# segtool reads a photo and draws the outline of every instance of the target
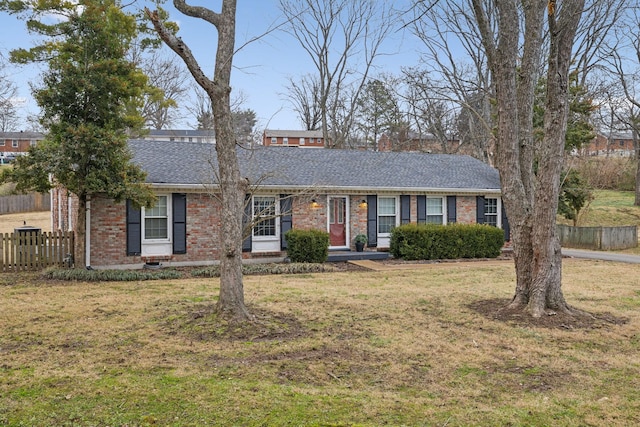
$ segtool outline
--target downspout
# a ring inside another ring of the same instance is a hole
[[[67,215],[68,231],[73,231],[72,216],[72,201],[71,192],[70,194],[68,190],[67,193]]]
[[[91,252],[90,248],[91,238],[90,234],[91,226],[91,202],[89,198],[86,203],[86,210],[85,233],[85,263],[87,269],[91,269],[90,264],[91,264],[90,259]]]
[[[58,230],[64,231],[63,221],[62,214],[63,216],[62,205],[62,191],[58,186],[57,193],[57,202],[58,218]]]
[[[54,190],[52,187],[49,191],[50,197],[50,207],[49,211],[50,215],[50,231],[53,232],[55,231],[54,224],[54,206],[55,208],[54,199]]]

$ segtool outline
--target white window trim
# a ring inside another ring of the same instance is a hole
[[[254,253],[263,253],[276,252],[280,251],[281,246],[280,237],[281,230],[280,205],[280,199],[278,195],[270,194],[255,194],[251,200],[251,206],[252,220],[255,226],[254,201],[256,197],[269,197],[274,199],[275,206],[275,234],[271,236],[254,236],[254,227],[252,227],[251,234],[252,247],[251,252]]]
[[[502,201],[500,197],[496,196],[494,197],[485,197],[485,199],[492,199],[496,200],[496,227],[502,229]],[[485,217],[485,224],[486,222],[486,218],[487,216],[486,209],[484,213]]]
[[[13,141],[12,139],[12,148],[18,148],[19,146],[19,141],[14,139]]]
[[[376,226],[377,230],[376,231],[379,238],[387,238],[391,236],[391,233],[380,233],[379,231],[380,209],[380,205],[379,201],[381,198],[386,199],[395,199],[395,225],[396,227],[400,225],[399,204],[399,196],[378,196],[377,210],[376,215],[376,221],[378,225]]]
[[[157,194],[157,197],[166,197],[167,201],[167,237],[159,239],[147,239],[145,233],[146,235],[146,208],[142,206],[141,218],[141,222],[142,244],[172,243],[172,198],[170,194]]]
[[[257,194],[252,196],[251,205],[252,218],[252,222],[255,226],[256,222],[255,209],[255,197],[267,197],[274,198],[275,210],[275,235],[271,236],[258,236],[254,235],[254,227],[252,227],[251,233],[252,241],[273,241],[275,240],[280,241],[280,207],[279,198],[277,195],[269,194]]]
[[[440,199],[442,204],[442,220],[441,224],[446,226],[447,222],[447,197],[445,196],[431,196],[427,195],[426,197],[427,201],[425,201],[425,220],[427,224],[429,224],[428,219],[429,214],[428,213],[428,199]],[[435,224],[437,223],[432,223]]]
[[[283,145],[287,145],[289,144],[288,137],[283,137]]]

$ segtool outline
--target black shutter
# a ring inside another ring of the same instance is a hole
[[[426,196],[424,195],[418,195],[417,198],[417,222],[420,223],[426,223]]]
[[[187,240],[186,223],[187,207],[186,194],[174,193],[172,196],[172,204],[173,222],[172,226],[173,232],[173,254],[185,254],[187,251]]]
[[[292,195],[280,194],[280,214],[281,250],[287,250],[287,243],[285,237],[286,232],[292,229]]]
[[[457,220],[456,196],[447,196],[447,223],[455,223]]]
[[[245,204],[243,218],[243,233],[248,233],[248,234],[242,243],[242,252],[250,252],[252,249],[252,226],[247,231],[247,226],[251,223],[252,219],[252,208],[253,210],[252,202],[252,198],[250,194],[245,197]]]
[[[484,196],[477,196],[476,199],[476,222],[479,224],[484,224],[485,222],[485,200]]]
[[[502,227],[504,231],[504,237],[505,241],[510,241],[510,227],[507,216],[505,206],[504,208],[504,203],[502,203],[502,210],[501,214],[502,220]]]
[[[410,223],[410,196],[408,195],[401,195],[400,198],[400,216],[401,224],[406,224]]]
[[[367,195],[367,229],[368,247],[377,247],[377,195]]]
[[[134,207],[132,201],[128,200],[126,202],[126,252],[128,256],[135,256],[141,254],[141,210]]]

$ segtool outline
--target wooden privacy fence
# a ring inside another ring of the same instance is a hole
[[[29,193],[31,194],[0,196],[0,215],[5,214],[20,213],[25,212],[46,211],[50,210],[51,198],[48,193]]]
[[[30,271],[37,270],[52,266],[63,267],[72,265],[72,257],[74,242],[74,236],[72,231],[62,232],[62,231],[42,233],[35,231],[7,233],[0,233],[0,272]]]
[[[638,247],[638,239],[637,226],[603,227],[575,227],[564,225],[557,225],[558,233],[560,238],[561,246],[572,248],[578,248],[600,250],[618,250]]]

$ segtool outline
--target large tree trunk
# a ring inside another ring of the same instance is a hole
[[[495,0],[498,16],[498,35],[494,34],[481,0],[472,0],[496,89],[496,101],[498,117],[496,140],[496,166],[500,172],[504,204],[510,219],[517,281],[515,293],[510,306],[526,309],[534,317],[542,316],[548,310],[570,311],[561,290],[561,254],[556,228],[556,218],[568,109],[567,94],[569,65],[574,37],[584,4],[584,0],[563,1],[560,12],[554,0],[533,0],[523,3],[524,34],[520,34],[518,5],[511,0]],[[545,10],[548,15],[550,48],[547,69],[547,87],[544,123],[544,135],[540,145],[536,150],[533,135],[533,115],[534,93],[539,76],[537,72],[541,61],[542,33]],[[521,37],[525,43],[520,46]]]
[[[237,144],[233,126],[230,105],[230,80],[234,50],[236,0],[224,0],[218,29],[218,45],[214,72],[213,83],[206,88],[211,99],[216,133],[216,150],[218,158],[219,174],[222,208],[220,260],[220,295],[217,308],[220,313],[238,320],[247,320],[249,315],[244,302],[242,263],[242,219],[245,193],[246,189],[241,177],[236,149]]]
[[[220,251],[220,295],[217,307],[218,311],[226,317],[242,321],[250,317],[244,302],[242,266],[242,221],[244,198],[248,185],[241,177],[236,150],[236,138],[233,128],[230,104],[230,81],[235,41],[235,28],[236,0],[223,0],[221,13],[216,13],[204,7],[190,6],[183,0],[174,0],[173,4],[178,10],[186,15],[202,19],[214,25],[218,32],[218,38],[213,81],[206,77],[187,45],[164,26],[157,13],[146,10],[146,14],[165,43],[182,58],[195,80],[207,93],[211,101],[216,135],[216,149],[218,160],[218,176],[222,202]]]
[[[640,141],[638,137],[638,133],[634,128],[633,133],[633,141],[634,147],[636,168],[635,191],[635,199],[634,206],[640,206]]]

